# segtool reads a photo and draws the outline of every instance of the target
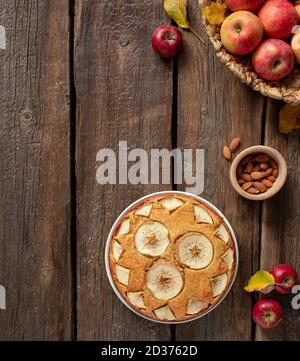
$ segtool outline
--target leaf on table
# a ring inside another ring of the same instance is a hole
[[[268,293],[270,292],[274,289],[275,281],[275,280],[272,274],[267,271],[263,270],[259,270],[250,278],[246,287],[243,288],[248,292],[252,292],[257,291],[264,293]]]
[[[164,8],[166,12],[172,20],[176,22],[181,28],[188,29],[190,28],[190,25],[187,19],[187,0],[164,0]]]
[[[297,129],[300,129],[300,105],[296,106],[286,105],[284,105],[280,112],[279,121],[279,131],[284,134],[288,134],[292,132]]]
[[[214,3],[210,4],[212,5],[207,6],[202,9],[202,15],[205,17],[209,24],[214,25],[220,25],[224,22],[225,18],[225,13],[227,9],[227,8],[226,4]]]
[[[177,25],[184,29],[190,29],[203,43],[204,41],[203,40],[197,32],[191,27],[189,22],[187,18],[187,0],[164,0],[164,8],[166,12],[171,19],[177,23]]]

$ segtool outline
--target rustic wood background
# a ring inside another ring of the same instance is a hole
[[[0,0],[0,24],[7,29],[7,50],[0,50],[0,103],[1,111],[0,134],[0,284],[7,288],[7,311],[0,311],[0,340],[266,340],[300,340],[300,313],[291,309],[289,297],[284,297],[285,317],[280,326],[272,331],[257,330],[251,319],[251,306],[256,299],[242,290],[251,273],[261,267],[269,268],[278,262],[287,262],[300,269],[300,183],[299,132],[285,137],[278,132],[278,115],[281,104],[264,98],[243,85],[217,60],[200,24],[197,1],[189,1],[190,20],[206,40],[204,45],[192,33],[184,32],[185,50],[174,60],[162,60],[153,53],[149,41],[153,29],[160,24],[170,22],[163,11],[162,0],[17,0]],[[106,186],[97,185],[95,179],[97,151],[105,147],[116,149],[120,140],[126,140],[129,147],[156,148],[205,148],[205,197],[222,210],[231,222],[237,234],[240,248],[240,269],[232,291],[220,307],[202,320],[179,326],[161,326],[141,319],[123,306],[114,294],[107,280],[104,267],[104,245],[111,225],[121,210],[138,197],[153,191],[172,189],[172,185],[134,186],[130,185]],[[234,136],[242,137],[243,147],[266,143],[282,152],[289,164],[288,181],[283,191],[272,200],[262,203],[252,203],[239,197],[229,185],[229,164],[222,159],[221,148]]]

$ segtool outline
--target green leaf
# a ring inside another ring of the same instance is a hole
[[[267,271],[263,270],[259,270],[250,278],[247,285],[247,286],[243,288],[248,292],[252,292],[257,291],[264,293],[268,293],[272,291],[274,287],[275,283],[275,280],[272,274]]]

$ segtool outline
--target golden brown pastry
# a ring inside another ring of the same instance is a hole
[[[230,232],[223,220],[216,212],[205,204],[188,195],[168,195],[154,196],[141,202],[132,210],[123,216],[113,235],[110,245],[109,262],[113,282],[127,303],[140,313],[155,320],[172,322],[185,320],[197,317],[208,310],[219,301],[230,286],[236,267],[236,256],[234,243]]]

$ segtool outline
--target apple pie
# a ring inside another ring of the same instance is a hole
[[[154,320],[167,322],[188,320],[197,317],[206,312],[220,301],[231,286],[234,277],[236,266],[236,250],[234,241],[230,232],[222,217],[205,203],[191,196],[180,193],[157,195],[145,199],[132,208],[122,217],[111,238],[109,249],[109,265],[113,283],[126,302],[139,313]]]

